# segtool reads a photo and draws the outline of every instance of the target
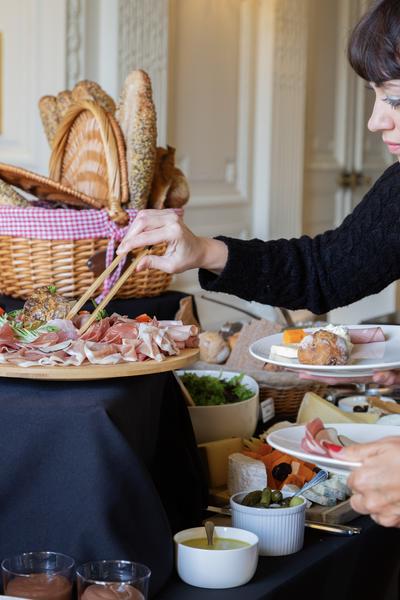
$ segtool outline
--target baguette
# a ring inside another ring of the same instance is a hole
[[[57,94],[56,100],[59,123],[60,123],[68,111],[70,107],[73,102],[72,98],[71,91],[65,90]]]
[[[130,197],[129,206],[138,209],[146,208],[151,188],[156,162],[156,144],[157,138],[156,113],[152,97],[151,81],[148,75],[142,70],[135,70],[128,75],[124,84],[117,113],[117,118],[125,138],[127,154],[128,182]]]
[[[78,102],[85,100],[89,100],[97,102],[105,110],[113,115],[115,114],[116,108],[114,100],[102,89],[100,85],[95,82],[87,80],[82,80],[75,85],[72,91],[72,97],[73,101]]]
[[[52,148],[53,143],[60,120],[59,118],[56,99],[54,96],[43,96],[39,101],[39,110],[42,123],[49,144]]]
[[[26,207],[30,206],[30,202],[23,197],[22,195],[18,194],[14,188],[0,179],[0,205],[4,205],[22,207]]]

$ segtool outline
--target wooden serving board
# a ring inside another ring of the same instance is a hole
[[[350,506],[350,498],[341,502],[339,502],[334,506],[329,507],[313,504],[310,508],[306,510],[306,518],[311,521],[315,521],[330,524],[336,523],[343,524],[348,523],[360,515]]]
[[[84,380],[92,380],[112,378],[127,377],[152,374],[180,369],[189,365],[198,358],[199,351],[196,347],[182,350],[177,356],[171,356],[160,362],[154,360],[150,360],[139,362],[126,362],[113,365],[94,365],[89,363],[79,366],[40,366],[24,367],[8,364],[0,364],[0,377],[47,380],[73,381]]]

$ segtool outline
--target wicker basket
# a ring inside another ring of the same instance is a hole
[[[118,124],[111,115],[93,103],[86,101],[79,106],[74,106],[66,116],[56,138],[51,161],[51,172],[54,179],[49,179],[9,165],[0,165],[0,178],[16,186],[47,200],[106,210],[110,219],[117,225],[126,225],[130,216],[123,206],[128,200],[127,176],[123,137]],[[28,237],[7,233],[8,224],[10,220],[18,224],[20,218],[22,230],[29,211],[29,218],[35,221],[41,218],[43,207],[14,208],[0,206],[0,217],[4,225],[0,230],[0,267],[1,271],[0,292],[13,297],[25,299],[37,288],[44,285],[55,285],[60,293],[66,297],[80,297],[96,278],[88,263],[96,253],[106,250],[111,240],[107,237],[95,239],[61,239],[44,239],[39,235]],[[108,184],[109,194],[104,198],[91,198],[80,189],[75,190],[65,185],[66,174],[63,157],[74,142],[72,138],[80,132],[77,121],[86,126],[89,119],[95,120],[100,141],[104,147],[104,171],[102,185]],[[118,292],[116,298],[147,297],[160,295],[170,285],[171,275],[157,270],[146,270],[132,275]],[[78,224],[80,219],[98,211],[59,209],[47,209],[49,213],[62,215],[61,210],[67,210],[69,218]],[[162,255],[165,251],[166,243],[152,247],[152,254]],[[133,253],[141,252],[141,247]]]
[[[59,293],[66,297],[75,298],[81,296],[95,280],[95,275],[88,267],[88,262],[96,252],[107,249],[108,239],[60,240],[46,240],[22,238],[0,235],[0,267],[1,273],[0,292],[9,296],[25,299],[29,297],[35,289],[44,285],[55,285]],[[169,285],[172,276],[157,270],[146,270],[132,275],[121,288],[115,297],[120,298],[147,297],[160,295]],[[165,245],[160,245],[152,248],[152,253],[160,255],[165,252]]]
[[[307,392],[313,392],[321,396],[323,396],[327,389],[327,385],[323,384],[317,384],[307,383],[296,385],[295,387],[277,388],[271,387],[261,383],[259,385],[259,391],[260,403],[268,398],[273,398],[275,409],[275,413],[274,422],[286,420],[291,421],[296,421],[298,411],[304,396]]]

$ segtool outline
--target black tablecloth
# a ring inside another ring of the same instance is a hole
[[[364,529],[360,535],[349,538],[345,538],[306,529],[304,549],[297,553],[282,557],[260,557],[255,577],[245,586],[223,590],[215,590],[196,588],[185,584],[175,575],[165,589],[157,595],[156,600],[280,600],[315,598],[319,600],[396,600],[400,598],[399,576],[400,560],[400,529],[388,529],[378,526],[367,517],[363,517],[351,522],[355,526],[360,526]]]
[[[169,577],[173,567],[172,532],[198,524],[207,500],[207,491],[189,417],[179,389],[171,372],[153,375],[83,382],[58,382],[0,378],[0,438],[1,460],[0,497],[0,557],[33,550],[54,550],[71,555],[79,562],[94,559],[128,559],[144,562],[152,569],[151,590],[156,593]],[[166,299],[160,298],[114,303],[111,309],[126,314],[137,315],[144,311],[164,319],[173,317],[183,294],[168,294]],[[9,311],[14,303],[4,300]]]

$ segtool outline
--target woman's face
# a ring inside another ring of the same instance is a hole
[[[391,80],[378,86],[372,83],[369,85],[374,91],[376,96],[374,108],[368,123],[368,127],[371,132],[381,132],[383,141],[387,145],[389,152],[397,156],[400,162],[400,80]]]

